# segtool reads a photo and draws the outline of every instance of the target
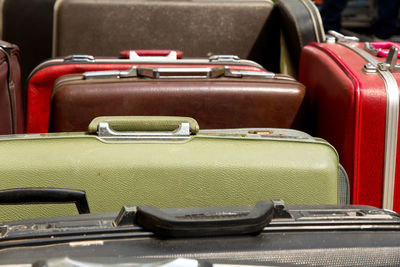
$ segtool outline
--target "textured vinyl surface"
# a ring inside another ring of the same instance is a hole
[[[58,1],[55,7],[54,28],[53,56],[63,56],[71,54],[88,54],[106,56],[113,56],[118,55],[119,51],[130,49],[175,49],[183,51],[185,56],[199,56],[203,57],[209,54],[234,54],[240,57],[254,60],[271,71],[279,72],[279,26],[277,14],[274,10],[272,1],[247,0],[243,1],[232,0],[226,1],[185,1],[181,0],[171,1],[123,0],[74,0],[70,1]]]
[[[123,205],[132,204],[153,205],[158,208],[179,207],[223,206],[248,205],[264,199],[283,198],[287,204],[338,204],[338,158],[334,149],[325,143],[311,143],[292,141],[270,141],[221,138],[196,137],[185,143],[131,144],[105,143],[92,136],[70,137],[54,137],[12,140],[0,140],[0,161],[2,165],[0,169],[1,189],[25,187],[59,187],[85,189],[92,212],[118,211]],[[16,206],[0,206],[1,221],[24,218],[63,215],[71,214],[61,208],[55,213],[46,213],[40,208],[31,205],[22,207],[19,212]]]

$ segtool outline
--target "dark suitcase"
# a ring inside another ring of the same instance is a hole
[[[398,241],[400,237],[400,216],[396,213],[367,206],[287,206],[280,200],[258,202],[255,206],[176,209],[159,210],[149,206],[124,206],[120,213],[96,214],[84,214],[75,216],[50,218],[11,222],[0,225],[4,233],[0,239],[0,257],[2,263],[39,266],[111,266],[185,266],[189,267],[222,266],[389,266],[398,266],[400,259],[400,247]]]
[[[250,71],[262,72],[266,70],[258,64],[252,61],[239,59],[237,56],[216,55],[208,58],[187,58],[180,59],[183,53],[179,51],[161,50],[143,50],[139,51],[121,51],[121,58],[110,58],[76,55],[63,58],[58,58],[49,60],[39,65],[31,74],[29,78],[27,93],[27,106],[26,133],[37,133],[48,132],[51,96],[54,83],[56,79],[64,75],[69,74],[83,73],[89,71],[113,70],[117,69],[122,70],[126,70],[134,65],[146,67],[164,67],[210,68],[226,66],[233,70]]]
[[[31,71],[41,62],[51,57],[53,18],[53,12],[55,0],[3,0],[3,15],[2,19],[3,27],[3,32],[2,39],[18,45],[21,51],[21,74],[22,88],[25,88],[26,79]],[[22,92],[25,96],[25,91]]]
[[[279,53],[280,49],[279,30],[279,20],[274,4],[271,0],[223,0],[215,1],[195,0],[191,1],[183,0],[163,1],[131,0],[59,0],[55,6],[53,56],[65,56],[73,54],[89,54],[97,56],[112,56],[122,50],[131,49],[178,49],[184,51],[188,57],[201,57],[211,54],[230,54],[237,55],[241,58],[254,60],[269,70],[275,72],[279,72]]]
[[[22,103],[21,90],[20,75],[21,75],[19,62],[20,58],[19,52],[19,48],[15,45],[0,40],[0,134],[5,134],[24,133],[24,116]]]
[[[49,132],[62,132],[85,131],[91,120],[99,116],[179,116],[194,117],[202,129],[245,128],[254,127],[293,128],[305,94],[305,88],[291,77],[268,72],[232,70],[225,66],[213,68],[196,68],[178,67],[147,68],[135,66],[127,71],[119,71],[87,72],[82,74],[61,76],[55,83],[53,90],[49,128]]]
[[[282,27],[283,38],[287,54],[287,58],[286,62],[291,65],[291,72],[296,78],[299,65],[301,51],[304,46],[310,42],[323,42],[325,39],[325,34],[321,18],[318,10],[314,3],[310,0],[277,0],[276,4],[280,12],[280,20]]]

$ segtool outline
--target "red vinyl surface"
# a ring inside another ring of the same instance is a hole
[[[163,67],[217,67],[222,65],[210,65],[190,64],[186,65],[182,64],[131,64],[117,64],[113,63],[105,64],[94,63],[90,64],[86,63],[73,63],[75,64],[67,63],[69,64],[51,65],[43,68],[35,73],[30,79],[28,83],[27,94],[27,105],[26,128],[26,133],[44,133],[48,132],[48,128],[50,111],[50,104],[53,86],[56,79],[64,75],[82,73],[88,71],[115,70],[115,69],[122,70],[129,69],[131,66],[136,65],[153,68],[162,66]],[[229,68],[233,70],[263,71],[263,69],[256,67],[244,65],[229,65]]]
[[[365,74],[362,69],[366,61],[353,51],[339,44],[320,44],[312,43],[305,47],[301,56],[299,81],[306,85],[311,107],[309,116],[314,118],[313,123],[315,127],[313,134],[325,139],[334,145],[338,151],[341,161],[349,175],[351,187],[351,198],[353,204],[364,204],[381,207],[382,201],[384,152],[386,116],[386,92],[384,83],[378,74]]]

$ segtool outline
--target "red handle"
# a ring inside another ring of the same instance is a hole
[[[121,58],[130,59],[131,57],[131,52],[135,52],[138,56],[143,57],[167,57],[172,52],[176,52],[177,56],[177,59],[181,59],[183,55],[183,52],[178,50],[125,50],[120,52],[120,56]]]
[[[375,41],[377,42],[372,42],[371,44],[374,48],[378,50],[377,52],[377,56],[382,57],[387,57],[390,49],[393,45],[394,46],[400,50],[400,45],[399,43],[391,42],[379,41]]]

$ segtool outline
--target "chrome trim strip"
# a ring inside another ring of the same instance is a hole
[[[385,84],[387,95],[386,120],[385,139],[384,169],[383,178],[384,178],[383,185],[383,194],[382,205],[384,209],[393,209],[394,191],[396,166],[397,146],[398,129],[399,119],[399,88],[396,80],[390,71],[382,71],[377,66],[380,62],[367,52],[357,47],[341,42],[340,44],[344,45],[358,54],[375,67],[377,67],[377,72],[381,77]]]

